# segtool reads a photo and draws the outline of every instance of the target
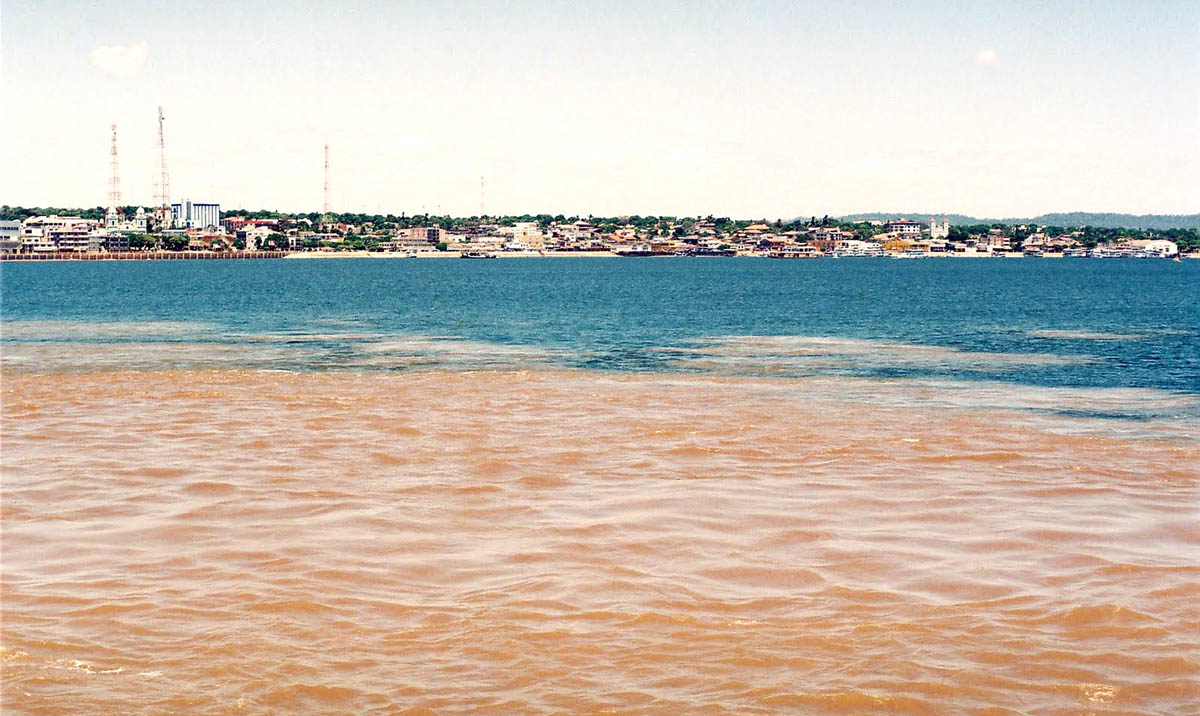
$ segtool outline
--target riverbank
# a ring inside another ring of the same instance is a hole
[[[297,252],[288,254],[285,258],[292,259],[323,259],[356,258],[401,259],[413,258],[432,259],[463,258],[462,252],[454,251],[428,251],[411,254],[400,252],[347,251],[349,252]],[[533,258],[556,257],[614,257],[618,255],[609,251],[555,251],[551,252],[495,252],[489,255],[499,258]]]
[[[279,251],[228,251],[224,252],[204,251],[184,251],[180,252],[168,251],[106,252],[61,252],[52,252],[23,254],[11,253],[0,253],[0,261],[27,262],[62,261],[113,261],[182,260],[209,260],[266,259],[285,258],[289,252]]]
[[[299,259],[359,259],[363,258],[384,259],[452,259],[463,258],[463,253],[455,251],[425,251],[412,254],[400,252],[344,251],[333,252],[321,251],[226,251],[222,252],[196,251],[175,252],[167,251],[146,251],[142,252],[96,252],[92,253],[54,252],[31,254],[0,253],[0,262],[43,262],[193,260]],[[611,258],[620,256],[613,251],[549,251],[545,252],[495,252],[488,255],[495,258]],[[911,258],[1040,258],[1053,259],[1064,258],[1062,254],[1047,254],[1032,257],[1019,254],[955,253],[927,254]],[[737,258],[765,258],[765,253],[738,253]],[[1182,259],[1200,259],[1200,253],[1179,254]],[[869,258],[865,257],[842,257],[817,255],[797,258]],[[902,258],[896,254],[876,258]]]

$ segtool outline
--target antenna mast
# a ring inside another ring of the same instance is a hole
[[[322,222],[326,224],[330,223],[329,181],[329,144],[324,144],[324,172],[323,205],[323,213]]]
[[[484,176],[480,176],[480,209],[479,214],[481,221],[485,215],[485,180]]]
[[[169,177],[165,154],[164,117],[162,107],[158,106],[158,159],[159,171],[155,177],[155,211],[158,225],[160,229],[169,226],[171,215]]]
[[[124,210],[121,204],[121,197],[118,165],[117,127],[113,123],[111,126],[112,133],[111,142],[110,159],[111,175],[109,181],[110,186],[108,194],[109,206],[115,208],[119,215],[123,215]]]

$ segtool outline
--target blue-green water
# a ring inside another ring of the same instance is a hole
[[[410,370],[540,366],[626,371],[705,371],[751,375],[951,378],[1046,386],[1149,388],[1200,394],[1200,262],[1145,260],[829,260],[544,258],[494,261],[359,259],[5,264],[0,270],[3,357],[6,370],[229,368]]]

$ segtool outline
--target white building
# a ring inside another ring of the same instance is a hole
[[[848,239],[842,243],[841,249],[849,256],[882,256],[886,254],[883,248],[878,243],[854,239]]]
[[[0,253],[10,253],[18,251],[22,244],[21,230],[23,225],[18,221],[0,221]]]
[[[105,213],[104,228],[111,234],[119,232],[132,233],[146,233],[148,228],[147,223],[147,216],[144,208],[139,206],[132,220],[124,217],[116,207],[109,207]]]
[[[936,218],[931,217],[929,231],[931,239],[943,239],[948,238],[949,232],[949,224],[947,219],[943,218],[940,224],[937,222]]]
[[[908,239],[912,239],[919,238],[922,232],[922,228],[919,223],[908,219],[895,219],[887,222],[886,227],[887,232],[891,233],[900,237]]]
[[[54,232],[75,227],[86,227],[90,228],[99,222],[76,216],[65,216],[51,215],[30,217],[25,220],[22,225],[22,235],[27,236],[45,236]]]
[[[1178,255],[1178,245],[1173,241],[1162,239],[1144,239],[1142,240],[1134,240],[1127,242],[1131,245],[1139,249],[1147,252],[1150,256],[1159,257],[1172,257]]]
[[[102,222],[75,216],[67,217],[53,215],[30,217],[23,222],[21,230],[22,243],[25,248],[35,251],[89,251],[94,244],[91,236],[101,231]]]
[[[537,222],[516,222],[512,228],[512,244],[523,248],[516,250],[541,250],[545,245],[543,233],[540,226]]]
[[[254,251],[261,250],[266,239],[274,232],[268,226],[256,226],[237,231],[236,237],[245,240],[245,250],[250,251]]]
[[[564,237],[568,239],[577,240],[592,238],[596,231],[596,227],[592,222],[580,219],[572,223],[563,225],[557,225]]]
[[[91,227],[79,225],[74,225],[69,227],[54,230],[48,234],[48,238],[52,240],[57,250],[62,251],[87,252],[93,250],[101,242],[95,235]]]
[[[850,238],[854,235],[836,228],[816,228],[811,231],[811,239],[815,241],[830,242],[840,242]]]
[[[171,205],[171,224],[173,228],[196,228],[203,229],[209,227],[221,227],[220,208],[219,203],[193,203],[187,199],[182,202]]]
[[[516,222],[512,228],[512,234],[515,239],[524,239],[530,236],[537,235],[541,235],[541,230],[538,222]]]

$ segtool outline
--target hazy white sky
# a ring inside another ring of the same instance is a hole
[[[117,123],[125,202],[151,203],[158,104],[164,106],[172,196],[252,208],[321,210],[323,144],[331,144],[331,199],[334,210],[476,214],[485,175],[487,213],[708,214],[769,218],[875,211],[959,212],[990,217],[1077,210],[1146,213],[1200,212],[1200,3],[1195,0],[992,2],[600,2],[205,1],[40,2],[5,0],[0,11],[3,69],[3,165],[0,204],[98,206],[106,203],[110,124]]]

